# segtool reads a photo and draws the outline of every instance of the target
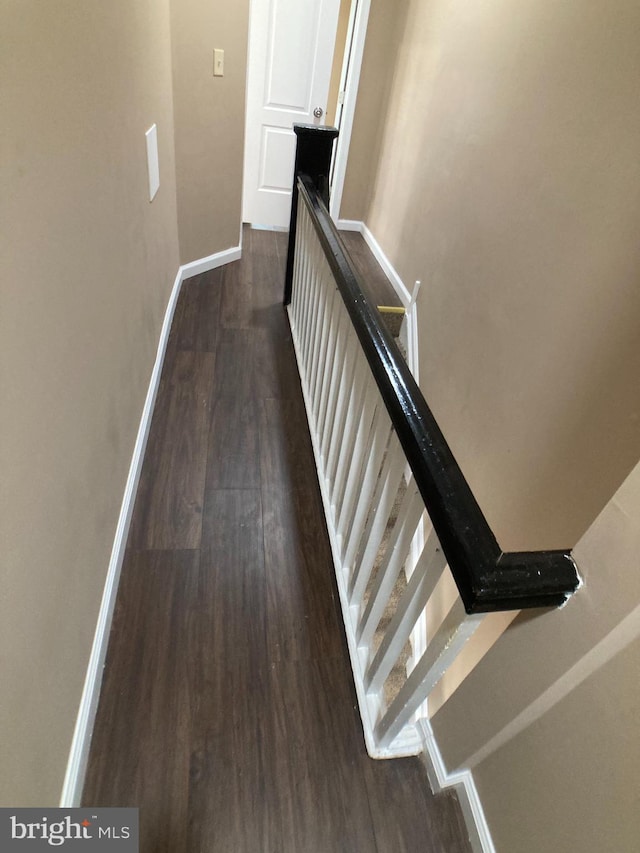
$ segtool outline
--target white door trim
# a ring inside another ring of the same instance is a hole
[[[340,134],[337,141],[330,204],[330,212],[335,221],[339,218],[355,111],[370,8],[370,0],[352,0],[352,8],[356,6],[353,34],[352,39],[347,38],[347,50],[350,43],[350,56],[345,56],[345,62],[350,62],[345,86],[345,93],[340,122]]]
[[[355,29],[355,19],[358,7],[358,0],[351,0],[342,61],[335,115],[334,125],[339,129],[341,123],[344,104],[344,95],[348,78],[351,53]]]

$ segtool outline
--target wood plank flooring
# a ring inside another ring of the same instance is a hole
[[[358,232],[342,231],[340,235],[348,251],[356,270],[360,273],[368,295],[376,306],[392,306],[401,307],[402,303],[379,264],[373,256],[362,235]]]
[[[83,800],[85,805],[140,807],[142,853],[466,853],[470,850],[454,795],[431,796],[420,760],[371,761],[366,754],[340,614],[329,547],[288,324],[281,303],[286,235],[245,229],[243,260],[185,282],[177,307],[138,492],[117,602]]]

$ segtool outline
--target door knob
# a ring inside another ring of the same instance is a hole
[[[321,107],[317,106],[313,111],[313,115],[317,118],[321,118],[323,115],[323,110]]]

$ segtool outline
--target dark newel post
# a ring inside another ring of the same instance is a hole
[[[297,178],[298,174],[306,174],[311,178],[325,204],[329,206],[329,176],[333,144],[338,132],[337,128],[303,124],[294,124],[293,129],[297,137],[297,143],[294,173],[290,224],[284,298],[284,305],[288,305],[291,300],[298,200]]]

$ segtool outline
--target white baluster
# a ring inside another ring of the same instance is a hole
[[[369,692],[376,692],[381,689],[406,644],[417,621],[425,607],[443,573],[446,566],[446,560],[436,535],[432,528],[419,559],[409,581],[398,602],[396,610],[386,630],[381,644],[365,676],[365,689]]]
[[[305,239],[307,264],[306,265],[305,288],[305,303],[306,307],[303,327],[301,331],[300,349],[305,372],[305,382],[308,376],[308,359],[307,346],[314,318],[314,303],[316,295],[315,286],[316,271],[315,266],[316,242],[311,222],[308,220],[307,225]]]
[[[320,249],[315,238],[310,245],[310,284],[309,317],[302,346],[303,352],[303,358],[305,366],[305,376],[308,388],[309,379],[311,368],[311,356],[313,343],[318,320],[318,308],[321,294],[319,286],[319,255]]]
[[[383,404],[377,407],[373,425],[370,452],[365,464],[364,477],[360,486],[357,503],[352,523],[348,531],[344,556],[344,566],[351,571],[357,552],[368,514],[373,512],[375,505],[373,499],[377,484],[382,481],[384,473],[381,469],[385,451],[388,447],[392,429],[390,420]]]
[[[308,388],[310,402],[312,399],[312,391],[314,378],[316,374],[318,365],[318,354],[320,343],[321,330],[325,308],[325,289],[323,285],[324,270],[324,266],[320,257],[316,266],[316,277],[315,281],[316,299],[313,322],[309,344],[309,357]]]
[[[369,648],[378,624],[393,590],[398,575],[406,559],[418,523],[424,511],[424,505],[418,489],[412,481],[408,486],[402,500],[397,519],[391,534],[382,562],[374,579],[369,599],[357,631],[358,646]]]
[[[338,303],[342,303],[342,299],[332,276],[329,286],[333,289],[330,310],[329,326],[325,341],[325,350],[322,356],[324,365],[319,381],[316,405],[313,412],[314,418],[318,426],[318,435],[323,436],[322,428],[324,424],[324,415],[328,398],[331,379],[335,365],[336,353],[336,340],[339,318],[339,307]]]
[[[311,314],[311,283],[312,279],[310,238],[309,231],[312,226],[306,213],[302,223],[301,243],[303,252],[303,261],[301,275],[301,321],[298,333],[298,341],[299,363],[303,382],[306,378],[307,365],[304,357],[304,343]]]
[[[411,673],[384,715],[375,728],[375,736],[379,746],[384,748],[389,746],[442,677],[483,620],[484,614],[467,615],[461,600],[458,598],[422,657]]]
[[[356,360],[357,349],[359,344],[356,335],[352,328],[347,330],[347,342],[346,340],[344,366],[340,376],[337,402],[333,421],[328,424],[329,437],[328,441],[325,474],[329,483],[333,484],[343,435],[348,403]]]
[[[349,472],[357,434],[357,429],[360,419],[364,402],[364,382],[368,367],[362,354],[359,350],[356,355],[356,362],[352,381],[349,393],[343,431],[340,437],[340,450],[338,456],[336,470],[331,472],[331,479],[334,484],[331,499],[336,517],[341,503],[348,472]]]
[[[321,410],[319,421],[319,431],[321,438],[320,456],[326,471],[327,465],[329,444],[333,428],[337,415],[338,394],[345,371],[348,336],[348,317],[340,298],[336,309],[338,318],[334,358],[333,357],[327,400],[324,412]]]
[[[367,385],[364,396],[364,401],[357,429],[356,439],[349,463],[349,468],[343,496],[337,508],[338,512],[337,530],[340,537],[344,538],[351,525],[355,508],[355,504],[364,476],[363,465],[367,452],[371,450],[372,442],[371,431],[377,404],[383,405],[373,378],[369,375],[366,380]]]
[[[320,278],[320,285],[322,292],[317,340],[312,359],[312,371],[310,385],[310,395],[312,415],[315,421],[315,413],[317,406],[317,397],[319,390],[319,381],[326,369],[326,350],[331,311],[335,288],[332,287],[333,279],[330,269],[325,260]]]
[[[404,453],[394,432],[390,440],[389,447],[372,502],[373,511],[371,512],[362,538],[363,550],[362,556],[356,560],[349,587],[349,601],[359,610],[371,573],[402,478],[404,463]]]
[[[291,320],[291,324],[294,330],[299,329],[300,317],[300,302],[301,270],[303,253],[302,230],[302,223],[306,210],[303,204],[298,206],[295,244],[293,274],[293,279],[290,314]]]

